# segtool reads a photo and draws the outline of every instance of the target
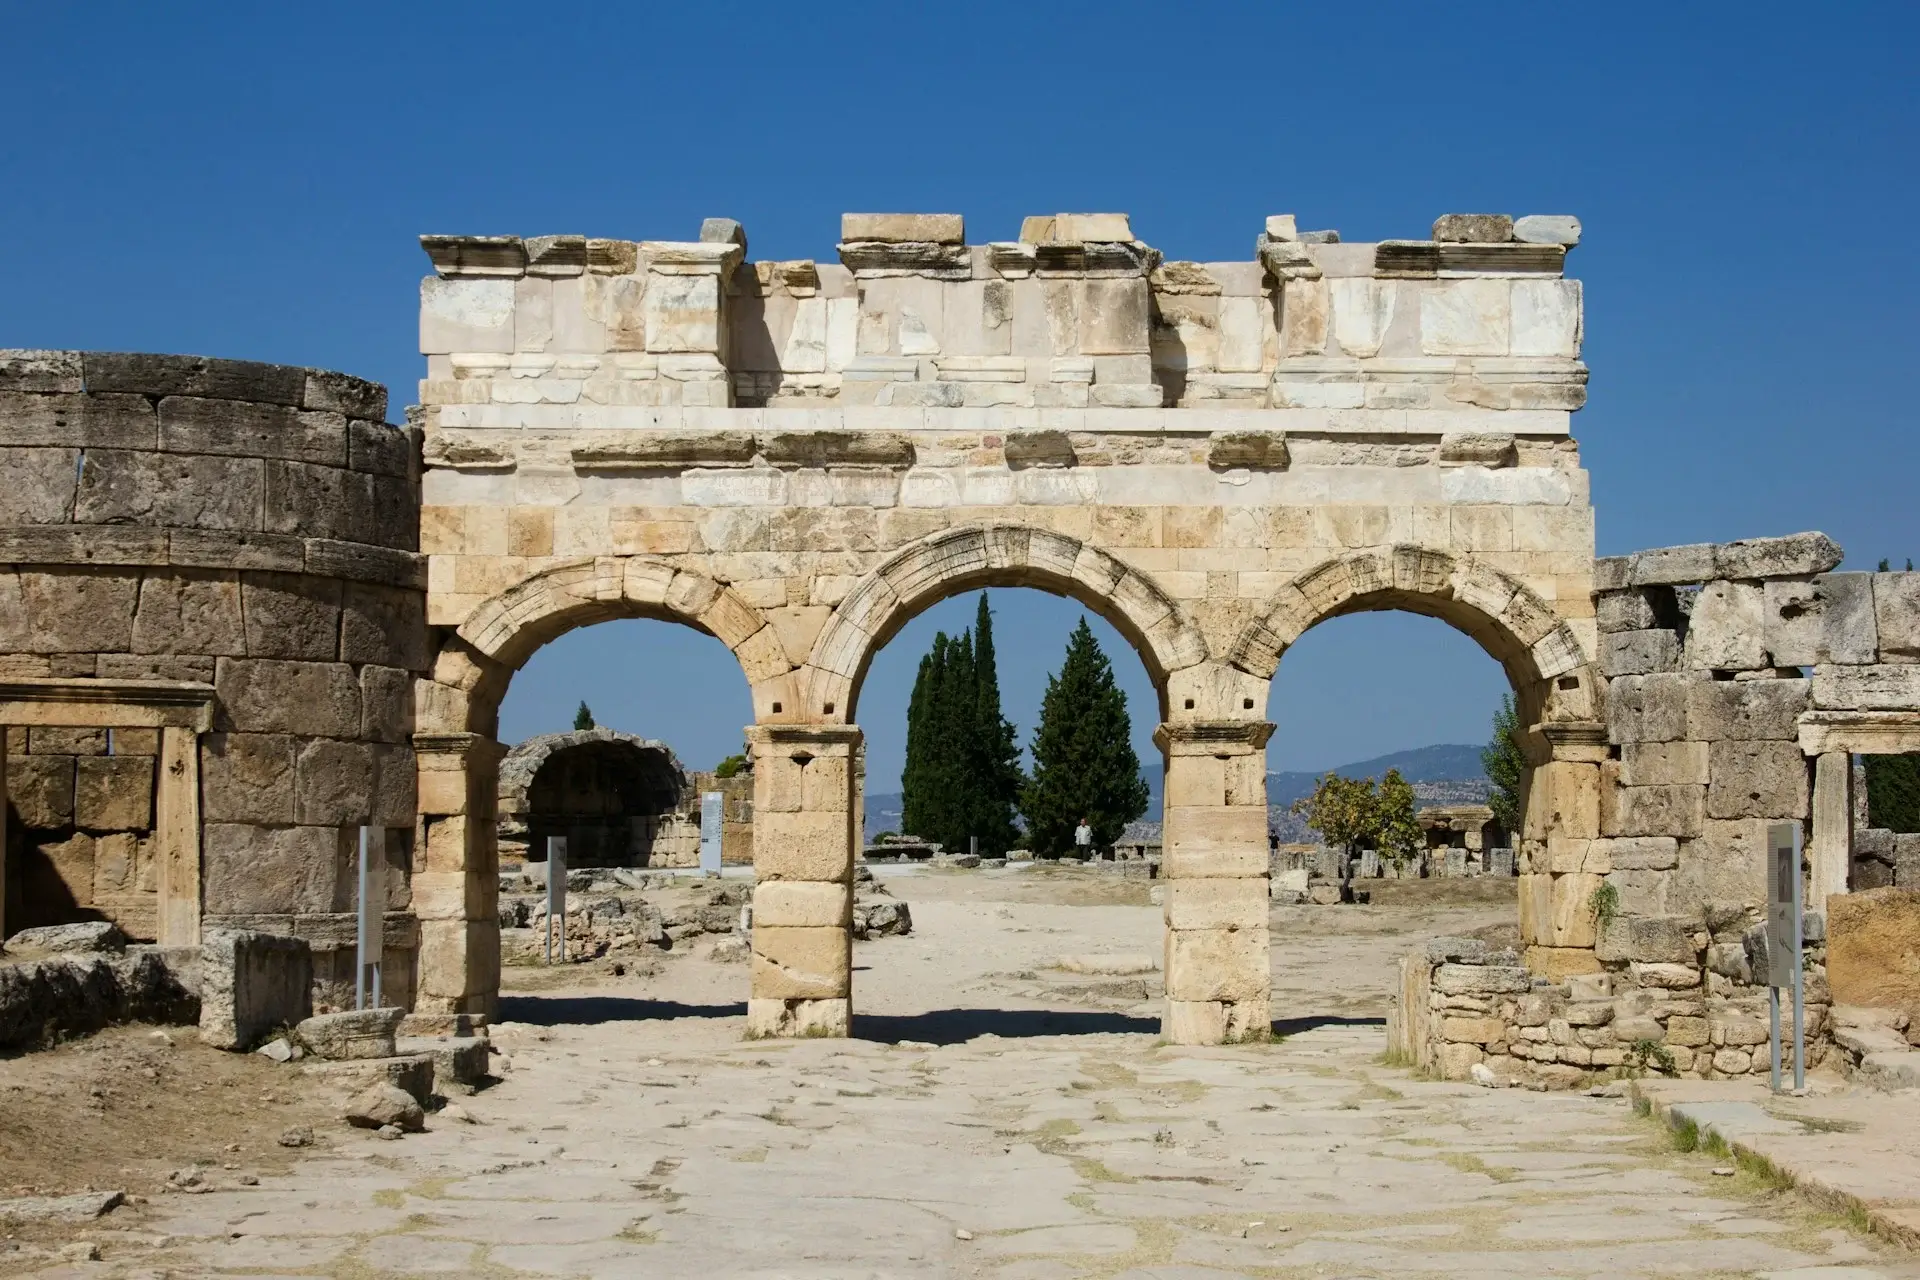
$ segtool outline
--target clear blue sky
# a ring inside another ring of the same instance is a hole
[[[758,257],[829,257],[843,209],[962,211],[974,240],[1011,236],[1024,213],[1126,209],[1138,234],[1175,258],[1246,258],[1265,213],[1288,211],[1354,239],[1419,236],[1442,211],[1575,212],[1587,229],[1569,270],[1586,281],[1591,403],[1574,421],[1593,480],[1600,551],[1822,528],[1846,545],[1853,568],[1920,553],[1914,416],[1916,131],[1920,10],[1905,4],[1745,5],[1128,5],[652,5],[10,6],[0,107],[0,345],[170,350],[328,366],[387,381],[399,406],[411,399],[421,231],[690,237],[704,215],[738,217]],[[1432,741],[1480,739],[1499,675],[1471,644],[1427,620],[1375,616],[1331,623],[1290,653],[1275,695],[1275,768],[1316,767]],[[729,750],[746,718],[744,687],[712,640],[658,625],[593,628],[537,657],[508,701],[507,734],[562,724],[583,694],[620,726],[669,738],[696,764]],[[1078,608],[1023,592],[997,593],[1009,714],[1025,729]],[[971,602],[950,602],[905,631],[877,664],[861,709],[875,741],[875,785],[898,768],[898,725],[915,658],[934,626],[964,627]],[[1136,662],[1108,632],[1145,748],[1152,703]]]

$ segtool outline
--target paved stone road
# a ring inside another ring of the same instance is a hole
[[[463,1272],[475,1275],[794,1277],[976,1276],[1031,1280],[1071,1277],[1380,1276],[1920,1276],[1920,1268],[1786,1203],[1756,1208],[1746,1176],[1713,1178],[1709,1156],[1672,1154],[1622,1101],[1425,1084],[1374,1064],[1383,1039],[1377,1026],[1323,1026],[1269,1047],[1209,1050],[1163,1048],[1148,1034],[988,1038],[933,1049],[864,1042],[740,1043],[736,1017],[502,1029],[514,1066],[504,1083],[464,1103],[480,1124],[447,1123],[397,1144],[350,1135],[282,1181],[172,1201],[161,1228],[179,1241],[143,1265],[194,1274],[393,1276]]]

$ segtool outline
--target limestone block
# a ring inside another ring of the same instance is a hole
[[[1691,684],[1687,691],[1687,712],[1688,736],[1701,740],[1795,740],[1799,715],[1808,708],[1810,682],[1801,678],[1745,681],[1707,681]]]
[[[302,574],[253,572],[241,574],[240,585],[246,654],[256,657],[332,660],[338,657],[340,584],[336,581]]]
[[[1510,354],[1517,357],[1553,357],[1570,359],[1579,357],[1582,339],[1582,286],[1579,280],[1551,279],[1524,279],[1513,281],[1511,287],[1512,324]]]
[[[965,244],[963,214],[874,214],[844,213],[842,219],[840,238],[844,241],[871,241],[891,243]]]
[[[746,1035],[748,1039],[764,1038],[809,1038],[820,1037],[843,1038],[850,1034],[851,1002],[845,997],[818,999],[773,999],[749,998]]]
[[[1271,331],[1270,310],[1264,298],[1257,296],[1223,297],[1218,301],[1218,351],[1216,368],[1224,372],[1260,372],[1265,366],[1268,335]]]
[[[1330,305],[1327,281],[1318,279],[1289,279],[1284,284],[1281,319],[1281,348],[1283,356],[1319,355],[1325,352],[1329,341],[1329,317]]]
[[[74,820],[77,826],[94,831],[104,831],[144,829],[152,825],[154,761],[152,757],[134,756],[82,757],[75,762]]]
[[[143,580],[133,626],[132,647],[137,653],[183,653],[213,655],[238,655],[246,652],[242,617],[240,585],[235,574],[184,569],[150,572]]]
[[[1668,619],[1656,608],[1651,591],[1638,589],[1598,592],[1595,598],[1595,617],[1598,630],[1603,634],[1637,631],[1671,626],[1676,619]]]
[[[478,353],[511,353],[514,349],[514,307],[515,281],[503,278],[453,278],[426,277],[421,283],[420,346],[421,354]]]
[[[759,880],[846,881],[851,876],[854,857],[850,817],[846,812],[812,813],[769,813],[755,821],[754,860]]]
[[[1709,781],[1709,748],[1707,743],[1694,741],[1624,743],[1621,749],[1619,779],[1623,786],[1706,785]]]
[[[1825,601],[1816,581],[1805,579],[1777,579],[1762,583],[1762,639],[1769,663],[1776,667],[1811,666],[1821,661]]]
[[[402,743],[372,746],[371,751],[374,763],[375,784],[368,821],[371,825],[403,830],[413,826],[419,810],[417,798],[417,766],[411,746]],[[398,903],[396,909],[406,904]]]
[[[1334,279],[1327,282],[1334,342],[1345,355],[1367,359],[1377,355],[1393,320],[1398,293],[1394,282],[1363,277]]]
[[[129,649],[139,579],[128,571],[73,565],[54,573],[22,572],[16,576],[0,577],[0,632],[8,651],[35,653],[89,653]],[[6,600],[10,587],[18,591],[13,600]]]
[[[652,353],[718,353],[722,348],[721,282],[718,274],[655,275],[649,277],[643,303],[645,350]]]
[[[303,939],[249,931],[210,929],[203,934],[198,960],[199,1027],[201,1043],[218,1049],[243,1050],[251,1048],[271,1032],[298,1024],[311,1016],[312,962],[309,944]]]
[[[1703,585],[1695,598],[1684,653],[1689,666],[1698,669],[1751,670],[1767,665],[1763,632],[1763,596],[1757,583],[1716,580]]]
[[[1227,929],[1169,930],[1166,935],[1166,989],[1168,1000],[1217,1000],[1230,1002],[1264,1000],[1270,989],[1269,940],[1264,920],[1260,928],[1232,930]]]
[[[349,509],[356,495],[365,498],[372,479],[335,468],[271,459],[264,462],[263,483],[264,506],[263,527],[267,532],[329,538],[341,537],[352,531]]]
[[[1730,579],[1760,579],[1824,573],[1837,567],[1843,559],[1842,548],[1823,533],[1810,532],[1778,537],[1742,540],[1716,546],[1715,553],[1717,576]]]
[[[216,667],[215,684],[227,727],[240,732],[357,737],[362,723],[359,680],[347,664],[235,658],[222,657]]]
[[[1469,465],[1491,468],[1503,468],[1515,465],[1516,459],[1515,437],[1511,433],[1497,432],[1448,432],[1442,438],[1436,459],[1443,464]]]
[[[1096,279],[1087,281],[1079,312],[1079,353],[1091,356],[1149,354],[1149,291],[1146,279]]]
[[[360,583],[348,583],[342,598],[340,653],[342,661],[375,664],[423,672],[431,663],[423,596],[417,591]]]
[[[1438,965],[1433,972],[1433,990],[1443,995],[1489,996],[1494,995],[1523,995],[1531,990],[1532,976],[1526,968],[1515,965],[1449,964]]]
[[[349,909],[352,890],[345,870],[348,864],[340,830],[332,827],[303,826],[264,828],[251,825],[208,822],[203,831],[203,883],[205,910],[209,916],[249,914],[318,914]]]
[[[1696,958],[1692,935],[1694,924],[1684,917],[1658,916],[1654,917],[1619,915],[1599,926],[1595,946],[1595,957],[1607,963],[1643,962],[1693,964]]]
[[[850,884],[829,882],[765,881],[755,887],[753,901],[754,928],[775,927],[846,928],[851,922],[852,890]]]
[[[1830,896],[1827,900],[1827,975],[1835,1005],[1906,1011],[1909,1015],[1920,1014],[1920,890],[1890,887]]]
[[[1528,215],[1515,220],[1512,231],[1514,240],[1525,243],[1562,245],[1571,248],[1579,243],[1582,229],[1578,218],[1568,215]]]
[[[851,933],[842,927],[757,926],[752,935],[751,991],[755,1000],[845,998],[850,992],[851,954]]]
[[[1757,904],[1766,901],[1767,819],[1722,820],[1709,818],[1703,824],[1699,837],[1684,844],[1674,886],[1675,904],[1682,908],[1711,901]]]
[[[6,761],[5,802],[12,811],[9,827],[15,824],[32,829],[52,830],[70,825],[74,817],[75,781],[75,761],[71,756],[16,756]]]
[[[1912,660],[1920,657],[1920,572],[1889,572],[1873,574],[1873,596],[1879,651],[1885,660]]]
[[[209,822],[232,822],[282,824],[294,822],[294,787],[295,739],[284,735],[215,733],[204,737],[201,747],[203,818]]]
[[[1166,927],[1175,930],[1266,929],[1270,904],[1267,879],[1250,877],[1242,879],[1174,879],[1167,882],[1164,900]]]
[[[368,823],[371,797],[374,790],[373,758],[368,744],[319,738],[303,745],[298,754],[295,773],[295,821],[325,826]]]
[[[1666,963],[1636,963],[1630,966],[1629,972],[1632,980],[1636,986],[1648,989],[1686,990],[1696,987],[1700,984],[1700,970],[1693,965]]]
[[[1753,817],[1779,819],[1804,817],[1809,810],[1808,761],[1795,743],[1779,741],[1728,741],[1712,743],[1710,754],[1711,783],[1707,795],[1707,816],[1720,819]]]
[[[1435,220],[1432,229],[1432,239],[1437,242],[1470,243],[1504,243],[1513,239],[1514,221],[1510,215],[1498,214],[1445,214]]]
[[[1669,785],[1663,786],[1620,787],[1617,791],[1613,834],[1625,836],[1659,836],[1690,837],[1699,835],[1704,818],[1705,788],[1699,786]]]
[[[1873,599],[1873,575],[1861,573],[1828,573],[1817,577],[1816,583],[1821,603],[1821,647],[1819,660],[1839,664],[1870,664],[1878,661],[1877,611]]]
[[[1631,557],[1630,583],[1636,586],[1693,584],[1710,581],[1717,576],[1716,551],[1714,544],[1690,544],[1678,546],[1645,550]]]
[[[396,1007],[345,1011],[308,1017],[293,1027],[294,1039],[317,1057],[334,1061],[353,1061],[396,1057],[397,1031],[407,1011]]]
[[[1681,648],[1674,631],[1662,629],[1609,632],[1601,636],[1600,666],[1602,674],[1608,678],[1674,671],[1680,666]]]
[[[63,524],[70,518],[76,486],[76,465],[80,454],[69,448],[0,448],[0,466],[11,481],[0,494],[0,523],[8,525]]]
[[[1596,920],[1592,896],[1602,882],[1602,876],[1583,872],[1553,876],[1551,884],[1551,915],[1547,944],[1557,948],[1588,948],[1594,946]]]
[[[1510,286],[1508,280],[1468,278],[1440,282],[1420,296],[1421,350],[1426,355],[1506,355],[1510,344]]]

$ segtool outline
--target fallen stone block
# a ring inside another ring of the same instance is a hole
[[[117,1022],[140,1020],[191,1024],[198,1017],[198,997],[171,961],[178,959],[179,949],[136,947],[120,955],[95,953],[51,956],[41,960],[0,966],[0,1047],[33,1044],[51,1031],[74,1032],[90,1031]]]
[[[389,1085],[404,1091],[424,1104],[433,1095],[435,1083],[435,1060],[431,1054],[421,1054],[331,1062],[310,1062],[303,1068],[307,1073],[350,1090],[361,1091],[377,1086]]]
[[[1880,1088],[1895,1089],[1920,1088],[1920,1053],[1909,1050],[1886,1050],[1866,1054],[1861,1063],[1861,1074],[1864,1079]]]
[[[449,1084],[471,1090],[486,1078],[491,1045],[487,1038],[477,1036],[455,1037],[422,1037],[404,1036],[397,1039],[398,1054],[407,1057],[428,1056],[434,1064],[433,1079],[444,1092]]]
[[[127,944],[127,939],[117,925],[108,921],[89,921],[53,926],[46,926],[21,930],[7,939],[6,946],[7,951],[26,951],[54,953],[122,952]]]
[[[299,1023],[295,1030],[295,1037],[308,1051],[321,1058],[332,1060],[387,1058],[395,1056],[397,1030],[406,1010],[396,1007],[390,1008],[348,1011],[311,1017]]]
[[[300,1024],[311,1017],[312,959],[307,940],[250,931],[208,930],[204,937],[199,960],[201,1002],[200,1027],[202,1042],[214,1048],[245,1050],[276,1029]]]
[[[390,1085],[375,1085],[356,1095],[343,1110],[343,1117],[354,1127],[376,1129],[392,1126],[404,1131],[417,1132],[424,1130],[424,1112],[420,1103],[406,1091]]]

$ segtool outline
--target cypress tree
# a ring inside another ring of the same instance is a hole
[[[928,722],[937,681],[939,660],[944,656],[944,635],[936,637],[936,645],[921,659],[910,698],[907,716],[907,737],[902,779],[902,830],[907,834],[920,835],[930,816],[928,810]]]
[[[573,730],[578,731],[589,730],[597,727],[594,718],[587,703],[583,699],[577,708],[573,722]]]
[[[1015,726],[1002,715],[991,615],[986,592],[979,597],[973,641],[974,702],[970,741],[972,765],[967,782],[971,794],[969,835],[978,837],[981,854],[1001,857],[1019,839],[1014,814],[1023,782]]]
[[[1088,818],[1096,845],[1112,845],[1127,824],[1145,812],[1149,793],[1133,749],[1125,695],[1114,682],[1111,666],[1083,617],[1070,637],[1062,667],[1049,681],[1032,745],[1033,776],[1022,790],[1020,805],[1034,852],[1057,855],[1072,848],[1074,829],[1082,817]]]

